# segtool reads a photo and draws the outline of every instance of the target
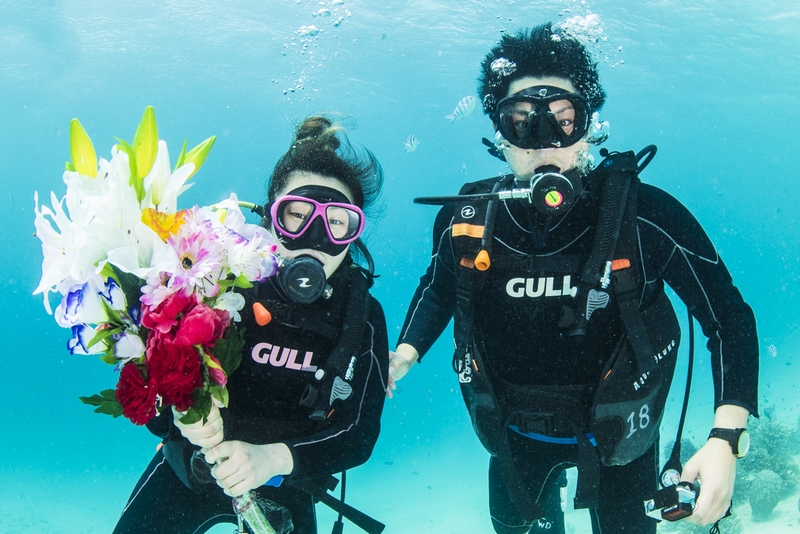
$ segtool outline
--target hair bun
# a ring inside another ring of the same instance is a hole
[[[338,128],[333,127],[333,123],[328,118],[320,116],[314,116],[308,118],[298,127],[295,140],[298,143],[305,141],[311,141],[320,148],[325,148],[334,151],[340,147],[340,142],[336,135]]]

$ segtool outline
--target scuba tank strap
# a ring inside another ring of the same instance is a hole
[[[635,223],[636,207],[636,198],[630,199],[631,184],[638,181],[638,165],[637,156],[631,151],[620,153],[610,153],[603,151],[605,158],[597,167],[599,174],[595,179],[603,180],[599,210],[592,250],[581,272],[578,294],[578,308],[574,326],[570,332],[571,337],[585,335],[593,310],[607,306],[609,299],[607,289],[609,284],[613,258],[625,214],[632,209]]]
[[[471,374],[471,358],[468,352],[470,337],[474,321],[474,298],[485,282],[491,262],[491,252],[494,228],[499,200],[493,199],[487,201],[484,219],[484,224],[480,232],[480,247],[474,257],[469,257],[470,251],[455,250],[457,263],[455,267],[457,272],[456,297],[454,336],[455,342],[455,350],[452,363],[454,371],[459,374],[459,382],[468,382]],[[514,177],[510,175],[501,178],[494,183],[490,192],[494,193],[507,186]],[[451,238],[459,236],[460,231],[454,223]],[[461,211],[474,208],[465,206]],[[469,234],[474,237],[474,233]]]
[[[369,295],[370,278],[358,264],[352,263],[347,268],[351,269],[348,286],[348,298],[344,320],[336,347],[330,354],[324,367],[317,370],[313,381],[307,385],[300,399],[300,404],[310,409],[309,419],[320,421],[327,419],[333,411],[331,406],[335,400],[346,400],[353,393],[350,383],[370,311]]]
[[[623,224],[615,251],[615,257],[627,259],[627,266],[614,271],[612,289],[620,310],[621,317],[641,374],[649,374],[657,368],[657,361],[654,357],[655,352],[646,328],[640,308],[642,295],[640,280],[641,276],[638,259],[639,251],[637,223],[637,205],[638,191],[640,183],[638,177],[631,181],[628,201],[623,218]]]

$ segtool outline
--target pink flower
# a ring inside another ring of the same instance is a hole
[[[175,336],[175,343],[186,345],[197,345],[212,346],[216,340],[221,338],[230,321],[230,315],[224,310],[212,309],[205,305],[198,304],[186,313],[180,321]]]
[[[171,295],[155,308],[151,310],[149,307],[145,307],[142,319],[142,325],[147,328],[157,330],[163,334],[170,332],[178,325],[181,317],[189,312],[198,305],[198,298],[193,294],[186,295],[182,291]]]
[[[219,366],[219,368],[212,366],[211,365],[207,366],[210,379],[218,385],[222,387],[225,387],[227,383],[227,377],[225,373],[221,368],[221,364],[214,356],[209,353],[207,353],[208,358],[217,366]]]
[[[214,232],[210,221],[203,220],[198,208],[194,208],[187,217],[187,222],[181,228],[177,235],[171,236],[167,243],[175,252],[177,261],[168,271],[171,276],[167,285],[171,288],[180,291],[195,292],[205,297],[212,298],[216,296],[219,290],[218,281],[222,269],[224,257],[224,251],[221,240]]]

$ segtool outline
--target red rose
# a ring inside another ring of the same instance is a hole
[[[179,324],[175,337],[175,342],[179,344],[212,346],[216,340],[221,338],[230,321],[230,316],[227,311],[214,309],[202,304],[198,304],[184,315]]]
[[[162,333],[167,333],[178,324],[179,316],[186,313],[198,304],[198,300],[195,294],[191,294],[187,295],[180,291],[171,295],[161,303],[153,310],[145,305],[142,319],[142,323],[146,328],[158,330]]]
[[[153,385],[152,379],[146,384],[140,371],[134,362],[129,362],[122,368],[116,388],[116,396],[123,408],[123,415],[137,425],[145,425],[156,413],[156,389]]]
[[[179,411],[185,411],[195,403],[191,397],[194,390],[203,386],[200,356],[195,346],[176,344],[168,336],[160,333],[156,330],[151,330],[148,340],[147,351],[148,356],[147,365],[151,380],[158,385],[158,393],[165,405],[173,405]]]

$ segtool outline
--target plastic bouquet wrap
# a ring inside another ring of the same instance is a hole
[[[191,184],[186,183],[202,165],[215,140],[213,136],[187,152],[185,143],[172,170],[166,143],[159,139],[153,107],[147,108],[131,144],[119,139],[109,160],[98,159],[91,141],[76,118],[70,124],[70,161],[63,176],[67,194],[61,199],[51,192],[51,206],[41,205],[36,193],[35,228],[43,250],[42,278],[34,293],[43,293],[45,307],[59,325],[72,331],[66,348],[73,354],[95,354],[118,371],[116,387],[80,400],[96,407],[96,412],[125,417],[140,426],[170,406],[183,414],[180,420],[188,425],[208,416],[214,399],[223,406],[228,405],[227,378],[239,365],[244,333],[235,326],[245,299],[232,288],[245,288],[276,273],[275,239],[261,226],[246,223],[235,195],[215,205],[178,210],[178,198]],[[51,306],[51,292],[61,297],[54,313]]]

